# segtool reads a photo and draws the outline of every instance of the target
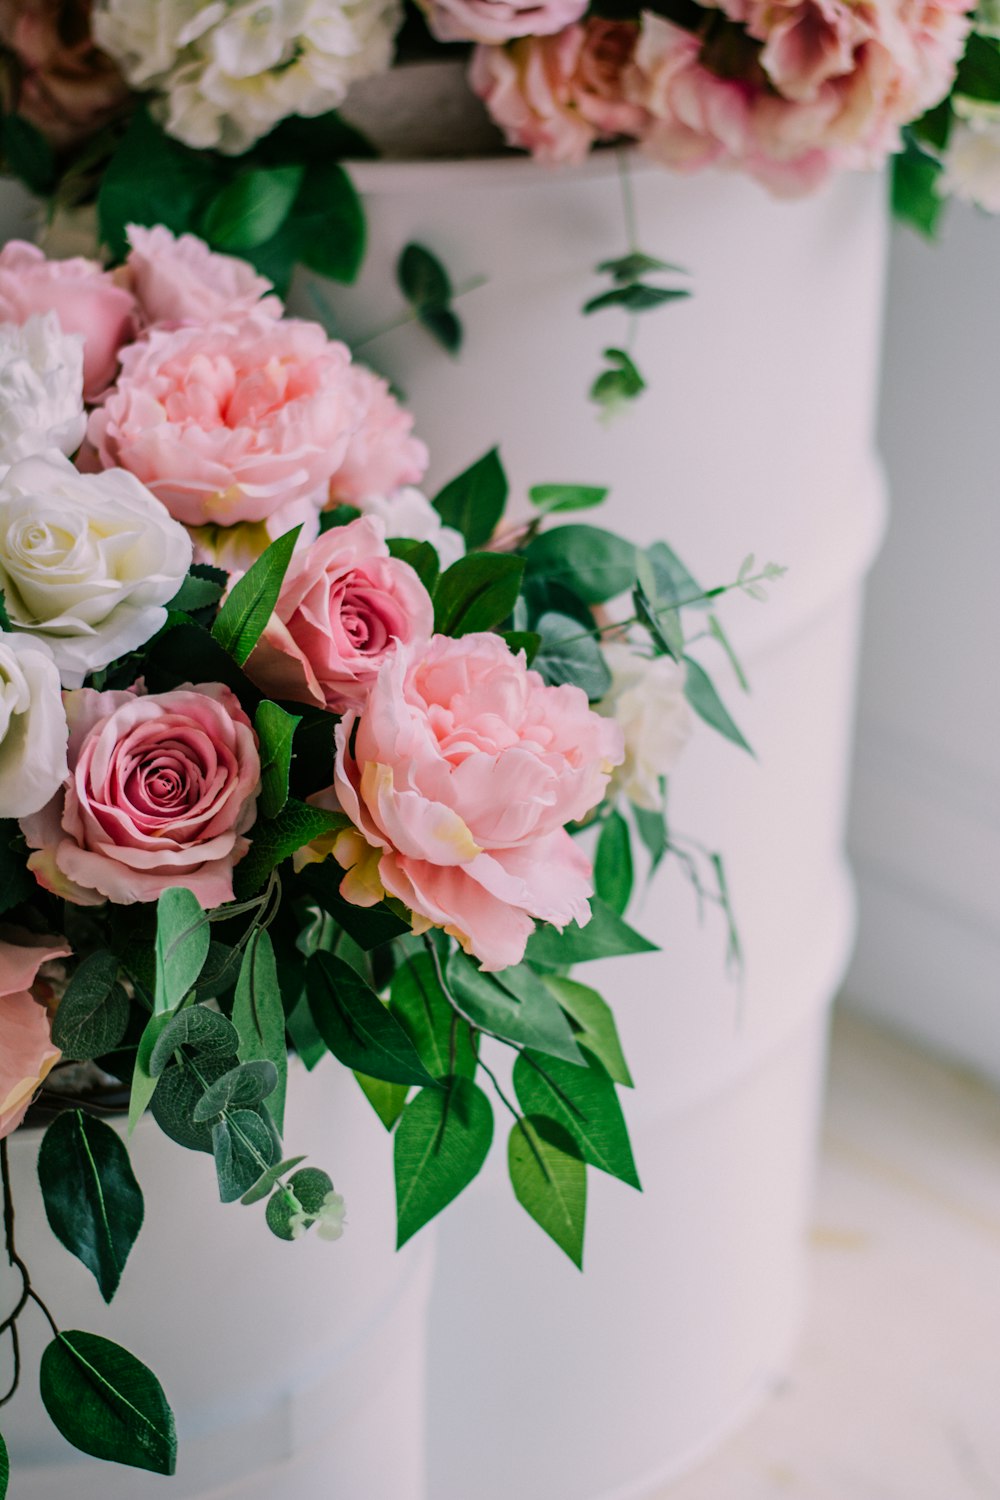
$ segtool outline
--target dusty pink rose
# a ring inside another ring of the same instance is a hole
[[[249,262],[212,251],[204,241],[189,233],[177,237],[164,226],[146,227],[131,224],[127,230],[130,249],[126,262],[127,279],[147,326],[195,324],[203,325],[222,320],[238,320],[257,311],[272,318],[280,318],[284,309],[269,280],[257,274]]]
[[[41,813],[20,820],[23,833],[33,851],[29,864],[41,886],[77,904],[97,905],[107,898],[117,904],[154,901],[167,888],[181,885],[192,891],[207,910],[233,898],[232,869],[250,847],[244,835],[255,819],[260,770],[256,736],[235,695],[221,684],[200,684],[156,695],[83,689],[64,695],[70,728],[68,781]]]
[[[272,697],[320,705],[338,712],[350,706],[362,706],[381,666],[401,646],[425,647],[433,629],[433,603],[411,566],[390,556],[382,521],[367,515],[327,532],[293,558],[284,579],[276,609],[245,669],[253,681]]]
[[[237,323],[154,331],[124,352],[121,378],[103,407],[92,414],[87,434],[105,467],[121,466],[138,476],[177,520],[191,526],[265,522],[272,538],[315,515],[327,501],[330,481],[364,415],[347,347],[328,340],[319,324],[290,319],[277,321],[259,312]]]
[[[350,439],[344,460],[332,478],[330,489],[330,505],[342,503],[359,504],[371,496],[389,494],[402,487],[418,484],[426,472],[429,460],[426,445],[412,435],[414,417],[396,402],[386,381],[363,366],[354,366],[355,387],[364,412],[359,426]]]
[[[16,61],[7,78],[5,110],[23,116],[59,150],[75,144],[98,132],[127,108],[131,94],[116,64],[95,46],[90,35],[90,0],[0,0],[0,45],[8,49]]]
[[[947,92],[970,25],[964,0],[864,0],[851,6],[839,0],[792,0],[774,5],[762,0],[725,0],[719,22],[696,35],[650,13],[644,14],[634,64],[626,79],[629,96],[653,117],[643,139],[647,153],[673,167],[688,170],[714,163],[741,167],[780,195],[793,196],[813,189],[835,168],[876,166],[900,144],[900,127],[936,103]]]
[[[49,261],[40,249],[24,241],[9,241],[0,252],[0,321],[22,324],[33,314],[54,311],[64,333],[78,334],[84,337],[84,396],[90,402],[102,394],[115,378],[121,347],[134,337],[136,308],[133,296],[119,285],[95,262],[82,258]]]
[[[5,928],[0,936],[0,1138],[6,1137],[21,1123],[33,1097],[60,1055],[52,1043],[45,981],[39,979],[38,971],[47,961],[68,956],[72,951],[61,938],[37,935]]]
[[[498,45],[524,36],[553,34],[576,22],[587,9],[587,0],[421,0],[431,32],[441,42],[471,41]]]
[[[472,634],[456,639],[436,635],[424,655],[413,659],[398,653],[380,670],[363,713],[349,712],[336,727],[335,796],[356,829],[340,834],[334,854],[348,870],[340,889],[348,900],[366,906],[388,891],[415,914],[417,930],[440,925],[492,971],[520,962],[536,918],[561,927],[590,919],[591,864],[563,826],[584,817],[602,798],[612,768],[624,758],[621,729],[590,710],[584,692],[572,685],[550,687],[494,634]]]
[[[638,38],[638,27],[632,22],[613,22],[597,18],[569,27],[555,36],[527,38],[504,47],[477,47],[470,69],[471,87],[484,101],[494,122],[503,130],[509,144],[531,151],[540,161],[580,163],[596,142],[621,136],[638,137],[649,125],[646,109],[625,97],[624,81]]]

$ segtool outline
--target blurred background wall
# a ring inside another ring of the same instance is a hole
[[[861,898],[860,942],[846,988],[848,1000],[1000,1080],[1000,221],[953,206],[940,243],[931,247],[903,228],[893,232],[880,436],[894,503],[889,536],[870,583],[850,838]]]

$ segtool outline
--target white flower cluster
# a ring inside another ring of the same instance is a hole
[[[55,312],[30,316],[23,324],[0,323],[0,465],[8,465],[51,446],[70,456],[82,443],[87,422],[83,401],[83,337],[63,333]]]
[[[638,807],[653,811],[662,805],[660,780],[673,770],[690,737],[694,718],[685,696],[685,668],[666,655],[648,659],[623,642],[609,642],[602,648],[612,675],[612,686],[597,711],[618,721],[625,738],[625,761],[614,771],[611,783]]]
[[[1000,107],[956,95],[954,101],[957,118],[952,127],[945,156],[945,170],[938,181],[938,191],[944,196],[951,196],[976,205],[989,213],[1000,213]]]
[[[465,555],[465,542],[460,532],[443,524],[439,515],[425,495],[414,486],[404,486],[387,496],[373,495],[358,501],[363,514],[375,515],[384,522],[388,538],[403,537],[414,540],[431,542],[437,552],[442,570],[446,569]]]
[[[212,148],[239,155],[290,115],[316,116],[339,106],[353,81],[385,71],[391,63],[394,37],[403,16],[399,0],[212,0],[96,0],[92,24],[96,41],[118,62],[131,86],[163,94],[163,120],[169,134],[195,148]]]

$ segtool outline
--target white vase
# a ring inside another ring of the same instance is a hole
[[[425,1329],[433,1254],[433,1234],[395,1254],[390,1142],[352,1077],[330,1057],[311,1076],[295,1065],[288,1097],[285,1145],[329,1170],[346,1201],[348,1222],[343,1239],[331,1245],[312,1234],[293,1244],[277,1241],[264,1224],[263,1209],[219,1204],[211,1157],[189,1154],[168,1140],[150,1119],[141,1122],[130,1145],[133,1164],[145,1196],[146,1218],[113,1304],[105,1308],[93,1279],[56,1241],[45,1220],[35,1169],[40,1132],[22,1129],[10,1139],[18,1249],[62,1328],[96,1332],[125,1346],[154,1370],[176,1412],[179,1440],[177,1477],[165,1485],[163,1478],[83,1457],[56,1433],[38,1398],[36,1366],[48,1336],[42,1317],[29,1308],[21,1321],[25,1372],[21,1389],[3,1415],[3,1431],[11,1452],[12,1492],[20,1500],[137,1500],[169,1494],[172,1500],[268,1500],[287,1495],[316,1500],[339,1494],[354,1500],[423,1500],[425,1489]],[[20,1284],[4,1263],[0,1269],[0,1306],[9,1307]]]
[[[659,955],[594,965],[583,975],[613,999],[638,1088],[627,1102],[643,1196],[593,1173],[584,1277],[516,1210],[498,1149],[479,1180],[443,1218],[431,1327],[431,1492],[436,1500],[632,1500],[684,1469],[741,1419],[786,1370],[802,1307],[803,1239],[823,1070],[826,1015],[851,949],[854,904],[842,844],[862,581],[882,533],[886,498],[873,440],[886,224],[883,183],[877,178],[843,179],[807,202],[776,203],[738,176],[679,178],[632,164],[641,248],[692,271],[693,299],[641,320],[635,354],[650,389],[618,422],[601,424],[585,398],[602,350],[625,339],[625,317],[613,311],[583,318],[580,305],[605,285],[592,268],[626,249],[616,161],[606,156],[577,171],[550,172],[523,161],[364,164],[353,171],[369,209],[371,250],[357,288],[324,290],[342,329],[399,387],[432,451],[430,491],[499,441],[516,499],[534,482],[608,484],[608,506],[586,518],[648,541],[663,535],[708,586],[731,580],[747,550],[790,566],[767,607],[736,599],[723,614],[748,667],[753,696],[743,699],[719,655],[712,670],[759,758],[751,760],[706,731],[695,740],[671,785],[671,824],[724,852],[747,960],[743,991],[725,977],[720,923],[697,926],[692,898],[677,875],[654,884],[635,922],[663,945]],[[450,359],[412,322],[369,340],[401,313],[394,261],[410,239],[440,256],[457,287],[484,276],[485,284],[457,301],[466,336],[460,358]]]

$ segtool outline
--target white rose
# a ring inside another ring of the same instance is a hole
[[[602,648],[612,675],[612,685],[606,697],[597,706],[599,712],[618,721],[625,739],[625,761],[613,772],[612,785],[637,806],[654,811],[662,806],[660,780],[674,769],[688,741],[693,726],[693,714],[685,696],[685,668],[668,656],[645,658],[628,645],[613,641]]]
[[[414,487],[406,486],[387,496],[368,496],[358,504],[363,513],[378,516],[385,524],[387,537],[429,542],[435,547],[443,570],[466,554],[464,539],[458,531],[443,524],[439,514],[421,491]]]
[[[938,193],[972,203],[991,213],[1000,213],[1000,120],[994,115],[973,113],[967,121],[956,120],[951,130],[945,161],[945,170],[938,182]]]
[[[57,668],[48,647],[29,636],[0,631],[0,817],[9,818],[31,815],[46,805],[68,775],[67,756],[68,731]]]
[[[0,323],[0,464],[12,464],[20,459],[54,447],[69,456],[81,445],[87,424],[83,403],[83,337],[63,333],[55,313],[34,314],[22,324]]]
[[[65,687],[79,686],[86,674],[99,669],[148,640],[165,623],[165,605],[177,591],[191,563],[192,549],[188,534],[133,475],[116,469],[81,475],[62,454],[52,452],[18,462],[0,479],[0,582],[12,627],[43,639],[50,647]]]

